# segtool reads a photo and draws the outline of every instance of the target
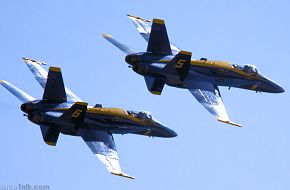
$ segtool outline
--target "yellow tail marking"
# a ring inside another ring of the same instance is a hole
[[[157,95],[161,95],[161,92],[157,91],[150,91],[151,93]]]
[[[191,52],[185,51],[180,51],[180,54],[186,55],[190,55],[191,57],[192,53]]]
[[[51,67],[50,66],[49,71],[57,72],[61,72],[61,69],[58,67]]]
[[[164,25],[165,24],[164,20],[158,19],[153,19],[153,23]]]
[[[45,141],[45,143],[51,146],[56,146],[56,143],[55,142],[51,142]]]
[[[77,105],[81,105],[86,106],[89,104],[85,102],[76,102]]]

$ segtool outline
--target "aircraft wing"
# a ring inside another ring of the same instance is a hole
[[[47,79],[48,73],[46,70],[41,67],[41,65],[44,65],[45,63],[38,61],[26,58],[23,58],[26,64],[33,74],[35,78],[42,87],[42,88],[46,88],[45,87]],[[74,93],[67,88],[65,87],[66,94],[69,101],[82,101],[81,99],[77,97]]]
[[[135,52],[133,49],[122,43],[113,38],[111,35],[106,34],[102,34],[103,37],[119,49],[128,55],[129,54],[131,54]]]
[[[0,80],[0,84],[4,87],[9,91],[17,98],[22,102],[26,102],[35,100],[35,98],[34,98],[25,92],[21,90],[15,86],[8,82],[4,80]]]
[[[136,16],[130,15],[129,14],[127,15],[130,20],[132,20],[133,23],[141,36],[148,42],[150,42],[149,41],[151,30],[152,21],[150,20],[141,18]],[[172,43],[170,41],[170,47],[174,55],[181,51],[181,50]]]
[[[112,174],[127,178],[134,179],[134,177],[128,175],[122,172],[121,168],[120,167],[119,160],[116,147],[114,141],[113,136],[107,132],[105,131],[93,130],[83,129],[79,129],[80,133],[81,136],[86,143],[94,154],[95,154],[106,167],[108,171]]]
[[[240,127],[242,126],[238,124],[230,121],[224,106],[219,89],[218,88],[218,87],[208,82],[195,82],[193,85],[191,82],[189,90],[191,93],[198,101],[200,103],[213,115],[217,118],[218,121],[233,125]]]

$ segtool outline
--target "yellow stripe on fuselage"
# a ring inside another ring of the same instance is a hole
[[[130,120],[143,125],[150,125],[153,123],[147,122],[142,121],[135,117],[127,113],[127,111],[123,109],[119,108],[107,108],[101,107],[103,108],[87,108],[87,113],[96,114],[112,116],[122,117],[121,118]],[[57,108],[54,110],[65,111],[69,109],[70,108]]]
[[[253,79],[260,79],[259,77],[248,74],[244,72],[237,68],[233,67],[230,63],[222,61],[206,60],[191,60],[190,65],[191,63],[191,66],[209,67],[215,68],[222,69],[234,72],[248,78]],[[170,60],[159,60],[159,62],[166,63],[170,62]]]

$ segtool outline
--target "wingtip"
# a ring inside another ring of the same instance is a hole
[[[111,172],[111,174],[118,176],[124,177],[130,179],[135,179],[135,177],[131,176],[130,176],[127,174],[120,172]]]
[[[112,36],[108,34],[100,34],[105,38],[112,38]]]
[[[44,62],[31,59],[23,57],[22,59],[27,63],[32,63],[30,62],[35,63],[36,63],[40,65],[46,65],[46,63]]]
[[[145,22],[152,22],[152,20],[146,19],[136,16],[128,14],[127,15],[127,16],[135,19],[141,20]]]
[[[4,80],[0,80],[0,84],[5,83],[7,82]]]
[[[228,124],[239,127],[242,127],[242,125],[228,120],[224,120],[219,118],[217,118],[218,121]]]

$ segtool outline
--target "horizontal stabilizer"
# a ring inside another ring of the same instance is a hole
[[[166,29],[164,20],[157,19],[153,19],[153,23],[151,27],[151,31],[147,48],[147,52],[150,52],[156,54],[168,55],[172,55],[172,53],[169,40]]]
[[[164,87],[165,82],[162,80],[151,77],[145,76],[144,79],[145,77],[146,84],[148,89],[151,93],[156,95],[160,95]]]
[[[114,45],[122,51],[127,54],[131,54],[135,52],[134,50],[128,47],[124,44],[121,43],[116,40],[111,36],[107,34],[102,34],[103,37]]]
[[[32,101],[36,99],[34,98],[28,94],[18,88],[10,83],[4,80],[0,80],[0,84],[4,87],[9,91],[16,97],[21,101],[24,102]]]
[[[43,97],[42,99],[50,102],[66,102],[67,100],[64,84],[61,72],[61,69],[57,67],[50,67],[49,70],[45,87]]]
[[[54,126],[50,126],[40,125],[41,130],[43,138],[43,139],[45,142],[47,144],[51,146],[56,146],[57,141],[60,133],[60,129],[58,127]]]

